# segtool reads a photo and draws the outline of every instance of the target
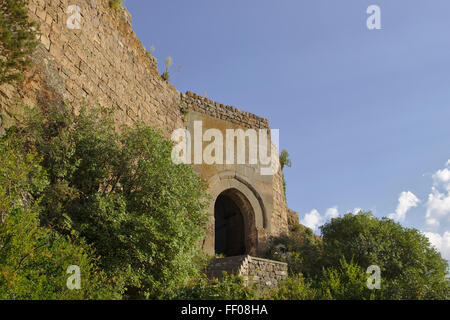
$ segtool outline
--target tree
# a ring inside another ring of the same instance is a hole
[[[22,126],[19,134],[27,137],[26,148],[34,150],[43,156],[42,166],[48,171],[50,183],[42,192],[42,202],[44,209],[41,214],[41,222],[64,235],[74,232],[77,236],[86,240],[101,257],[101,266],[109,275],[124,278],[128,298],[169,298],[198,271],[194,262],[200,253],[199,246],[207,219],[205,210],[207,203],[206,185],[192,170],[190,166],[182,164],[174,164],[171,159],[172,143],[163,139],[161,135],[149,127],[138,123],[132,128],[124,127],[117,131],[111,117],[113,111],[94,107],[88,111],[84,106],[77,116],[67,110],[36,110]]]
[[[37,30],[38,26],[35,22],[30,22],[28,18],[27,9],[28,0],[5,0],[0,3],[0,85],[4,83],[10,83],[14,81],[20,81],[23,77],[23,71],[31,62],[30,56],[39,42],[35,40],[38,34]]]
[[[40,206],[39,199],[34,198],[31,194],[43,190],[48,184],[46,173],[40,165],[40,159],[34,153],[20,153],[20,143],[8,136],[0,139],[0,207],[1,220],[0,225],[0,299],[112,299],[121,297],[121,291],[118,284],[108,279],[105,274],[98,266],[98,262],[92,249],[83,242],[59,235],[50,229],[40,226],[39,217]],[[78,265],[82,273],[80,290],[69,290],[66,284],[69,276],[66,272],[69,265]]]
[[[449,299],[450,288],[445,280],[448,269],[448,264],[435,249],[431,246],[429,241],[420,231],[403,227],[399,224],[387,218],[377,219],[369,212],[356,215],[350,214],[332,220],[321,227],[324,249],[324,267],[336,267],[343,256],[347,261],[352,261],[364,270],[373,265],[379,266],[381,270],[383,297],[389,299]]]

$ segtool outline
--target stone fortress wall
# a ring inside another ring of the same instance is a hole
[[[108,0],[30,0],[29,16],[40,23],[40,45],[33,56],[34,64],[26,74],[23,83],[14,86],[6,85],[0,87],[0,128],[10,126],[22,112],[23,104],[31,106],[38,104],[70,104],[76,111],[83,102],[87,105],[99,104],[118,107],[114,115],[118,123],[131,125],[138,120],[162,131],[166,138],[170,138],[173,131],[180,128],[189,128],[196,119],[205,122],[205,128],[227,128],[260,129],[269,128],[268,120],[230,106],[226,106],[189,92],[183,94],[161,78],[158,71],[156,59],[149,54],[137,37],[132,28],[130,14],[125,10],[111,10]],[[258,254],[264,249],[267,239],[288,231],[287,207],[283,191],[281,171],[272,176],[260,176],[256,167],[247,165],[225,166],[202,166],[195,167],[196,172],[208,181],[211,194],[216,198],[222,191],[235,190],[228,195],[241,205],[247,227],[246,254]],[[77,5],[81,10],[81,29],[69,29],[66,22],[72,14],[66,10],[72,5]],[[203,247],[206,252],[214,254],[214,202],[210,209],[211,223]],[[186,118],[181,106],[191,110]]]

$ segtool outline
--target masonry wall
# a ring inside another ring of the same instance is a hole
[[[239,256],[226,258],[214,259],[208,269],[208,276],[211,278],[221,278],[224,271],[230,274],[238,275],[242,277],[246,285],[253,284],[265,288],[273,288],[278,286],[282,280],[287,279],[288,266],[286,263],[254,257],[247,255]]]
[[[132,29],[130,14],[125,10],[111,10],[108,0],[30,0],[29,12],[30,18],[40,23],[40,45],[33,56],[33,66],[26,72],[24,81],[16,86],[6,85],[0,86],[0,132],[18,119],[23,111],[23,105],[69,105],[77,111],[82,103],[88,106],[98,103],[104,106],[116,107],[115,117],[118,123],[131,125],[136,121],[141,121],[150,126],[160,129],[167,139],[171,134],[175,129],[187,127],[186,117],[181,110],[186,107],[193,112],[189,115],[205,119],[212,125],[219,123],[224,127],[265,129],[269,128],[269,121],[233,107],[224,105],[190,93],[182,94],[160,77],[156,59],[147,52]],[[263,178],[253,178],[256,172],[254,167],[235,169],[250,176],[250,181],[255,182],[254,187],[268,203],[267,214],[271,230],[259,230],[263,239],[287,231],[287,212],[280,171],[276,175]],[[70,5],[77,5],[81,10],[81,30],[67,28],[67,21],[72,14],[66,11]],[[208,179],[219,173],[231,169],[212,166],[197,168],[197,172],[204,178]]]
[[[15,106],[16,97],[28,105],[35,105],[37,100],[60,99],[70,103],[76,110],[84,100],[88,105],[98,103],[107,106],[117,106],[116,119],[122,123],[131,124],[135,121],[139,120],[160,129],[168,136],[174,129],[183,126],[179,109],[180,93],[174,88],[160,78],[156,65],[156,59],[150,56],[136,36],[131,25],[131,18],[126,10],[110,10],[108,0],[30,0],[29,15],[41,25],[41,43],[40,54],[35,55],[35,66],[27,75],[24,86],[18,89],[8,86],[0,88],[0,102],[2,118],[6,124],[16,117],[13,113],[20,113],[20,109]],[[80,30],[72,30],[67,27],[67,21],[71,15],[65,12],[70,5],[80,6],[82,18]],[[44,70],[52,62],[55,66],[49,70]]]

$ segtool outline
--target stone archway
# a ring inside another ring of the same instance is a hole
[[[214,213],[215,227],[215,253],[227,256],[232,256],[243,255],[247,253],[246,244],[246,234],[244,218],[242,210],[232,197],[233,190],[230,189],[220,194],[215,203]]]
[[[209,211],[210,221],[208,231],[202,247],[206,253],[213,255],[217,253],[221,253],[227,256],[246,254],[255,255],[259,252],[259,242],[266,234],[270,229],[270,225],[266,216],[266,211],[261,198],[254,188],[243,179],[239,177],[233,172],[223,172],[209,181],[209,192],[213,199],[211,203]],[[233,241],[227,240],[227,236],[237,238]],[[216,247],[216,241],[220,242]],[[216,232],[220,233],[216,237]]]

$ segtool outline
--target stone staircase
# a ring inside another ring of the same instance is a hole
[[[242,256],[237,256],[213,259],[211,263],[208,268],[208,277],[213,278],[222,279],[222,273],[225,272],[229,274],[241,275],[241,269],[248,255],[240,255]]]
[[[247,255],[237,256],[214,259],[209,266],[207,272],[210,279],[214,278],[221,279],[224,271],[229,274],[232,274],[243,277],[245,285],[252,283],[265,287],[273,287],[277,286],[279,282],[287,277],[287,264],[282,262],[258,258]]]

